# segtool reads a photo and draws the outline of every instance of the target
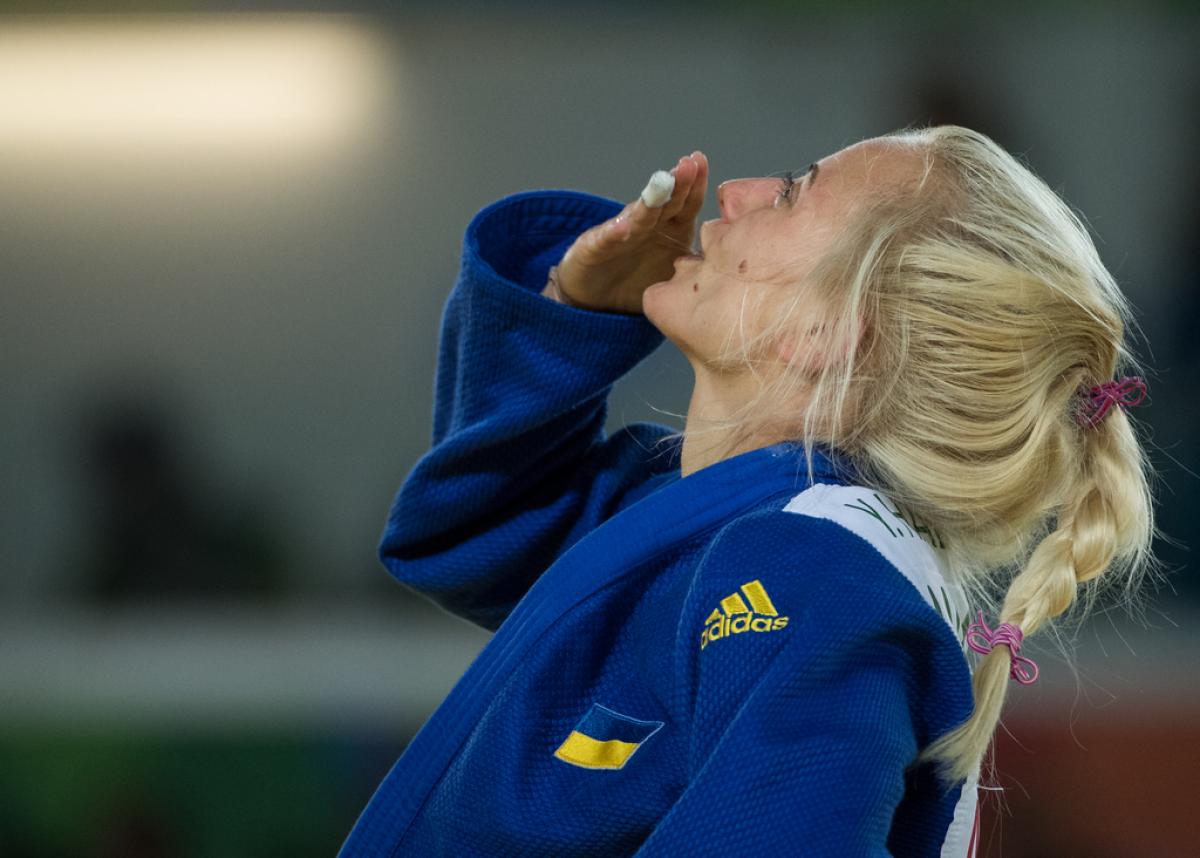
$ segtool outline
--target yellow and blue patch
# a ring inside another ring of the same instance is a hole
[[[554,756],[567,763],[589,769],[621,769],[639,747],[665,724],[661,721],[647,721],[620,714],[597,703],[593,703],[590,709],[576,725],[569,735],[555,751]]]

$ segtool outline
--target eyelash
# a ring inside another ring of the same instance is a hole
[[[780,192],[776,199],[776,206],[783,202],[791,203],[793,190],[795,185],[795,174],[791,169],[785,172],[783,179],[784,187]]]
[[[784,186],[777,196],[775,204],[777,206],[781,203],[786,202],[790,205],[793,201],[792,197],[796,183],[796,176],[793,170],[787,170],[782,179]],[[808,174],[812,169],[812,164],[801,177]]]

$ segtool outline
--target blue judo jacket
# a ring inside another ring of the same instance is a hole
[[[968,605],[946,571],[937,534],[866,485],[833,449],[814,449],[814,481],[810,485],[802,448],[789,442],[746,452],[681,477],[678,444],[666,426],[639,421],[605,437],[606,399],[612,385],[662,343],[663,335],[643,317],[573,308],[539,295],[548,271],[581,232],[621,211],[617,202],[573,191],[532,191],[506,197],[481,210],[467,227],[460,275],[444,306],[436,374],[432,446],[403,480],[379,545],[382,562],[396,579],[446,610],[496,633],[384,778],[344,843],[341,856],[750,856],[970,856],[978,823],[974,779],[946,790],[928,765],[913,765],[918,751],[971,713],[970,665],[963,644]]]

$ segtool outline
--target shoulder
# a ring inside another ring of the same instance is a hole
[[[816,699],[820,688],[861,681],[874,689],[886,682],[903,689],[918,743],[922,746],[969,715],[972,706],[971,669],[965,647],[943,602],[942,587],[951,605],[962,603],[960,594],[916,545],[900,543],[908,553],[898,552],[866,525],[875,524],[888,539],[901,540],[901,530],[890,517],[901,512],[865,487],[818,485],[805,492],[774,498],[724,525],[704,547],[685,606],[685,631],[695,646],[702,676],[709,676],[721,695],[738,699],[760,679],[805,689],[801,697]],[[862,516],[865,523],[839,516]]]
[[[874,489],[858,485],[817,484],[791,498],[782,507],[782,512],[837,525],[840,540],[854,543],[863,552],[868,546],[893,569],[901,574],[923,599],[960,638],[967,631],[969,609],[965,593],[954,578],[947,561],[944,542],[937,532],[914,514]]]
[[[874,490],[863,486],[818,484],[796,494],[776,497],[727,523],[712,535],[697,567],[693,590],[708,596],[752,584],[808,615],[808,624],[820,624],[820,614],[852,605],[860,624],[918,621],[940,640],[963,652],[962,635],[966,628],[968,609],[965,595],[949,574],[940,540],[935,533]]]

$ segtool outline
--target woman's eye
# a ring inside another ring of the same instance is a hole
[[[792,195],[795,183],[794,172],[790,170],[785,173],[782,180],[783,186],[775,201],[775,206],[777,207],[784,202],[791,204],[792,200]]]

